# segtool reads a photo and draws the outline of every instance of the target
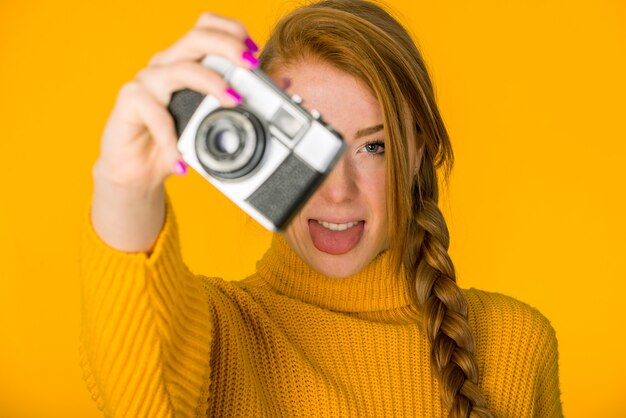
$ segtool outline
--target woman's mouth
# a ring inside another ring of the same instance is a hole
[[[309,230],[312,241],[315,247],[320,251],[333,255],[339,255],[344,254],[352,250],[359,242],[364,231],[364,221],[352,221],[344,223],[335,223],[322,220],[308,219]]]

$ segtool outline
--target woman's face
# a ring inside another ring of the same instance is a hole
[[[378,102],[363,84],[355,78],[320,61],[306,61],[290,66],[272,75],[276,79],[287,79],[291,82],[286,92],[302,97],[305,108],[318,110],[327,122],[342,134],[349,147],[332,172],[287,228],[285,234],[286,239],[295,252],[308,264],[320,273],[333,277],[345,277],[360,271],[382,251],[388,247],[388,228],[385,187],[386,159],[384,150],[385,136],[381,108]]]

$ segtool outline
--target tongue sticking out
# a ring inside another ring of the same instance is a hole
[[[347,253],[357,245],[361,238],[364,228],[363,220],[356,225],[343,231],[333,231],[324,227],[314,220],[309,220],[309,230],[314,246],[321,251],[333,255],[339,255]]]

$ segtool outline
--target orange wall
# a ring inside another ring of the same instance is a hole
[[[441,107],[455,147],[457,162],[448,192],[442,202],[452,233],[452,251],[461,284],[510,294],[540,309],[552,322],[559,337],[562,398],[567,417],[624,417],[623,380],[626,370],[626,337],[623,331],[626,278],[624,271],[626,130],[623,125],[626,93],[626,6],[619,0],[552,2],[529,0],[510,2],[405,0],[392,2],[412,28],[431,70]],[[3,197],[0,209],[0,417],[99,417],[81,379],[76,352],[80,315],[75,239],[91,193],[90,167],[98,152],[100,133],[120,85],[146,64],[152,53],[167,46],[192,25],[200,11],[206,9],[241,18],[261,45],[276,17],[292,6],[285,0],[270,0],[251,7],[247,1],[75,1],[0,1],[0,187]],[[268,234],[251,221],[196,174],[168,181],[181,225],[185,257],[194,270],[236,279],[251,271],[269,241]]]

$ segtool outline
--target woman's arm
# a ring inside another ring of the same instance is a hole
[[[173,212],[165,197],[164,182],[168,176],[185,168],[176,146],[177,136],[167,106],[173,92],[186,88],[216,97],[223,106],[233,106],[242,99],[231,90],[221,77],[201,64],[200,60],[210,54],[222,55],[235,64],[250,68],[259,64],[248,49],[253,46],[244,27],[237,21],[206,13],[201,15],[194,27],[171,47],[154,55],[148,66],[122,87],[103,133],[100,155],[94,167],[94,194],[89,216],[85,221],[80,262],[82,286],[82,303],[81,362],[90,392],[105,416],[120,417],[179,417],[204,416],[207,405],[209,378],[209,355],[213,322],[207,297],[201,281],[188,270],[182,260]]]
[[[193,275],[182,261],[174,216],[168,200],[166,208],[165,224],[156,241],[152,253],[125,253],[111,248],[98,237],[87,219],[83,234],[81,250],[81,270],[83,313],[80,346],[81,364],[89,390],[104,416],[119,417],[142,417],[203,416],[207,406],[209,378],[209,355],[213,325],[207,298],[199,278]]]

